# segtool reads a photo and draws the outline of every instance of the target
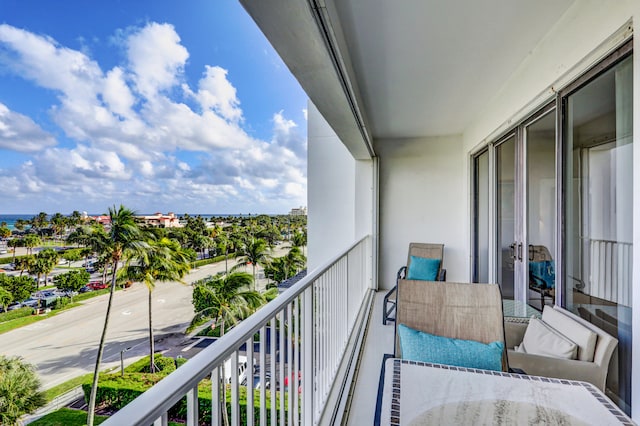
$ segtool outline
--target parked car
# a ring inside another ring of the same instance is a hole
[[[31,298],[22,302],[22,304],[23,306],[35,308],[39,306],[40,304],[40,299]]]
[[[108,288],[108,284],[100,282],[101,281],[92,281],[94,282],[90,282],[89,285],[93,290],[104,289]]]
[[[94,290],[88,285],[83,286],[85,287],[80,288],[79,293],[84,293]]]
[[[13,302],[15,303],[10,304],[7,309],[9,311],[19,309],[23,307],[22,303],[18,302]]]

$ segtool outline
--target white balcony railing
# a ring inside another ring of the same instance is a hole
[[[328,399],[342,388],[341,383],[347,375],[340,368],[347,355],[354,354],[352,336],[366,318],[365,309],[371,305],[371,258],[370,237],[365,237],[328,263],[314,271],[197,355],[107,420],[104,425],[167,425],[170,412],[177,403],[186,404],[187,425],[198,425],[203,423],[222,424],[224,416],[230,425],[317,425],[327,412],[336,408],[335,398]],[[247,397],[244,406],[240,402],[245,389],[247,395],[255,395],[255,399]],[[206,398],[198,398],[199,393],[206,394],[211,393],[211,402]],[[246,374],[246,386],[239,383]]]

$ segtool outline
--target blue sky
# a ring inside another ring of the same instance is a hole
[[[101,213],[113,204],[123,204],[139,212],[214,213],[286,213],[291,208],[306,204],[306,95],[242,7],[235,0],[65,1],[1,0],[0,5],[0,213],[70,212],[74,210]]]

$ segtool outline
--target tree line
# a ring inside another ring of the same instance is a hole
[[[90,255],[101,272],[103,283],[110,277],[110,289],[105,318],[97,354],[89,402],[87,424],[93,424],[99,373],[116,285],[129,281],[143,282],[148,288],[149,351],[152,356],[154,349],[152,302],[152,292],[157,282],[182,282],[195,258],[219,254],[224,256],[226,273],[195,283],[193,295],[194,321],[208,318],[220,325],[222,335],[226,326],[245,318],[277,294],[275,284],[296,274],[306,266],[304,247],[306,243],[306,216],[267,216],[215,218],[209,224],[203,217],[186,215],[182,219],[186,225],[180,228],[157,228],[146,226],[137,219],[133,211],[123,206],[114,207],[108,213],[110,223],[105,226],[94,222],[78,221],[79,214],[69,216],[69,220],[61,220],[57,213],[50,218],[44,213],[35,216],[28,224],[35,230],[54,228],[49,238],[44,232],[15,236],[8,241],[9,247],[27,247],[27,255],[19,258],[14,257],[13,262],[20,275],[0,283],[0,288],[11,288],[12,297],[27,297],[26,291],[19,292],[14,288],[32,278],[22,276],[25,271],[37,277],[35,289],[42,275],[46,278],[62,258],[70,264],[84,258],[86,266]],[[72,271],[56,278],[56,285],[72,290],[88,279],[86,271]],[[66,234],[66,243],[72,245],[61,254],[52,249],[45,249],[33,255],[33,249],[41,245],[44,239],[57,238]],[[272,289],[263,294],[257,289],[256,276],[258,265],[262,266]],[[290,242],[290,249],[285,256],[273,258],[269,255],[270,249],[283,239]],[[252,274],[238,271],[239,267],[251,266]],[[229,269],[228,258],[236,258],[236,264]],[[155,366],[151,355],[149,369],[153,373]],[[16,230],[24,224],[16,223]]]

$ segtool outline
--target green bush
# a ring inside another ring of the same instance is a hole
[[[183,365],[188,361],[187,358],[181,357],[179,357],[175,359],[176,368],[178,368]]]
[[[52,310],[61,309],[68,305],[70,303],[70,299],[67,297],[59,297],[49,306]]]
[[[25,307],[11,311],[0,313],[0,322],[3,322],[32,315],[33,313],[33,309],[29,307]]]
[[[165,357],[157,353],[154,357],[154,363],[157,368],[159,372],[167,373],[167,374],[172,372],[176,370],[176,363],[174,359],[170,357]]]
[[[195,268],[213,263],[217,263],[225,260],[225,255],[221,255],[212,258],[204,259],[196,261],[192,263],[192,268]],[[236,257],[236,253],[230,253],[227,255],[227,259],[232,259]]]
[[[157,353],[154,356],[154,362],[159,371],[165,373],[165,375],[173,371],[177,368],[176,363],[174,359],[170,357],[165,357],[161,354]],[[125,368],[125,372],[130,373],[149,373],[149,356],[146,356],[131,364]]]
[[[118,410],[127,405],[142,393],[165,377],[166,373],[125,373],[124,378],[117,374],[101,375],[96,396],[96,404],[106,408]],[[198,384],[198,410],[200,423],[210,424],[212,403],[211,386],[210,380],[206,379]],[[187,408],[186,397],[177,402],[169,411],[169,418],[186,420]],[[246,404],[247,396],[246,387],[239,386],[240,424],[246,424]],[[258,423],[260,409],[259,390],[255,390],[254,395],[254,408],[256,423]],[[83,384],[83,390],[85,394],[85,399],[88,400],[91,389],[91,384]],[[271,407],[270,392],[266,392],[266,410],[269,411]],[[288,414],[288,398],[285,393],[285,419]],[[231,401],[230,385],[227,385],[227,402]],[[228,415],[231,415],[231,406],[227,404]],[[280,400],[280,392],[276,392],[276,401]],[[277,410],[278,422],[280,417],[280,410]],[[267,418],[267,424],[270,424],[270,418]]]

